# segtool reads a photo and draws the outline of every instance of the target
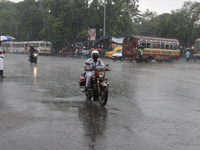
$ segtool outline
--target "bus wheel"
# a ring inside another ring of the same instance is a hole
[[[128,60],[130,61],[128,62],[133,62],[133,58],[132,58]]]
[[[156,62],[162,63],[164,61],[162,60],[156,60]]]
[[[122,63],[125,59],[124,57],[121,57],[120,61],[121,60]]]
[[[146,62],[149,63],[152,61],[152,57],[148,56],[150,57],[147,57]]]
[[[170,58],[168,61],[168,63],[172,63],[174,60],[174,58]]]

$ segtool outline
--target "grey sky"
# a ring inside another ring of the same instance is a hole
[[[158,13],[157,14],[167,13],[171,13],[171,10],[181,9],[182,5],[183,7],[184,1],[190,1],[188,0],[140,0],[139,5],[140,6],[139,9],[140,11],[145,12],[148,8],[150,11],[154,11]],[[24,1],[22,0],[10,0],[10,1],[14,2],[18,3],[16,2]]]
[[[181,9],[185,1],[190,1],[188,0],[140,0],[139,5],[139,10],[143,12],[145,12],[148,8],[150,11],[154,11],[158,13],[156,14],[160,14],[158,15],[165,13],[171,13],[172,10]],[[194,2],[193,0],[191,1]]]
[[[9,0],[9,1],[17,3],[20,2],[24,1],[22,0]]]

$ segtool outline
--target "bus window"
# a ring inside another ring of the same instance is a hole
[[[45,48],[45,44],[44,43],[40,43],[40,47],[41,47]]]
[[[167,44],[166,47],[166,49],[169,49],[169,44]]]
[[[5,43],[2,44],[2,46],[6,47],[10,47],[10,43],[5,42]]]
[[[28,47],[28,43],[26,43],[25,45],[26,49]]]
[[[146,40],[144,40],[142,41],[142,45],[145,49],[147,46]]]
[[[39,47],[39,43],[29,43],[29,46],[33,46],[38,48]]]
[[[20,44],[16,43],[15,42],[14,47],[19,48],[20,47],[24,47],[24,44]]]
[[[165,47],[165,42],[161,42],[161,49],[164,49]]]
[[[177,50],[178,48],[178,43],[174,43],[174,49]]]
[[[173,49],[173,44],[171,44],[170,47],[170,49]]]
[[[156,48],[160,49],[160,42],[154,42],[154,48]]]
[[[46,44],[46,48],[51,48],[51,44]]]
[[[7,42],[1,44],[4,46],[9,47],[10,45],[10,43],[5,43]]]
[[[7,42],[6,42],[2,44],[3,48],[8,52],[8,48],[9,49],[11,44]]]
[[[149,40],[147,43],[147,48],[151,48],[151,42]]]

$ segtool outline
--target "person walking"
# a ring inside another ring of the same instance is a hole
[[[88,48],[86,51],[86,55],[88,59],[90,56],[90,52]]]
[[[186,58],[186,61],[189,62],[191,54],[188,50],[185,54]]]
[[[140,59],[141,60],[143,64],[143,54],[141,48],[138,48],[138,63],[140,63]]]
[[[190,59],[191,63],[193,59],[195,63],[196,61],[196,57],[194,55],[194,50],[191,50],[191,55]]]
[[[5,53],[5,49],[4,51],[1,45],[1,41],[0,43],[0,78],[6,78],[3,74],[3,60]]]

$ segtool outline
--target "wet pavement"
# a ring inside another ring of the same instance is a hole
[[[4,75],[8,78],[0,79],[0,145],[2,150],[66,150],[70,149],[85,150],[133,150],[186,150],[190,149],[195,150],[199,149],[200,131],[199,127],[200,125],[200,93],[199,89],[200,81],[200,60],[190,63],[186,63],[184,58],[172,63],[158,63],[156,62],[140,64],[127,62],[113,61],[109,59],[103,58],[104,63],[109,64],[112,71],[106,73],[110,84],[110,91],[107,105],[103,108],[96,102],[87,102],[78,85],[78,77],[83,71],[83,65],[86,59],[76,59],[64,57],[43,56],[39,56],[38,65],[30,64],[27,60],[27,55],[19,54],[6,54],[4,60]]]

